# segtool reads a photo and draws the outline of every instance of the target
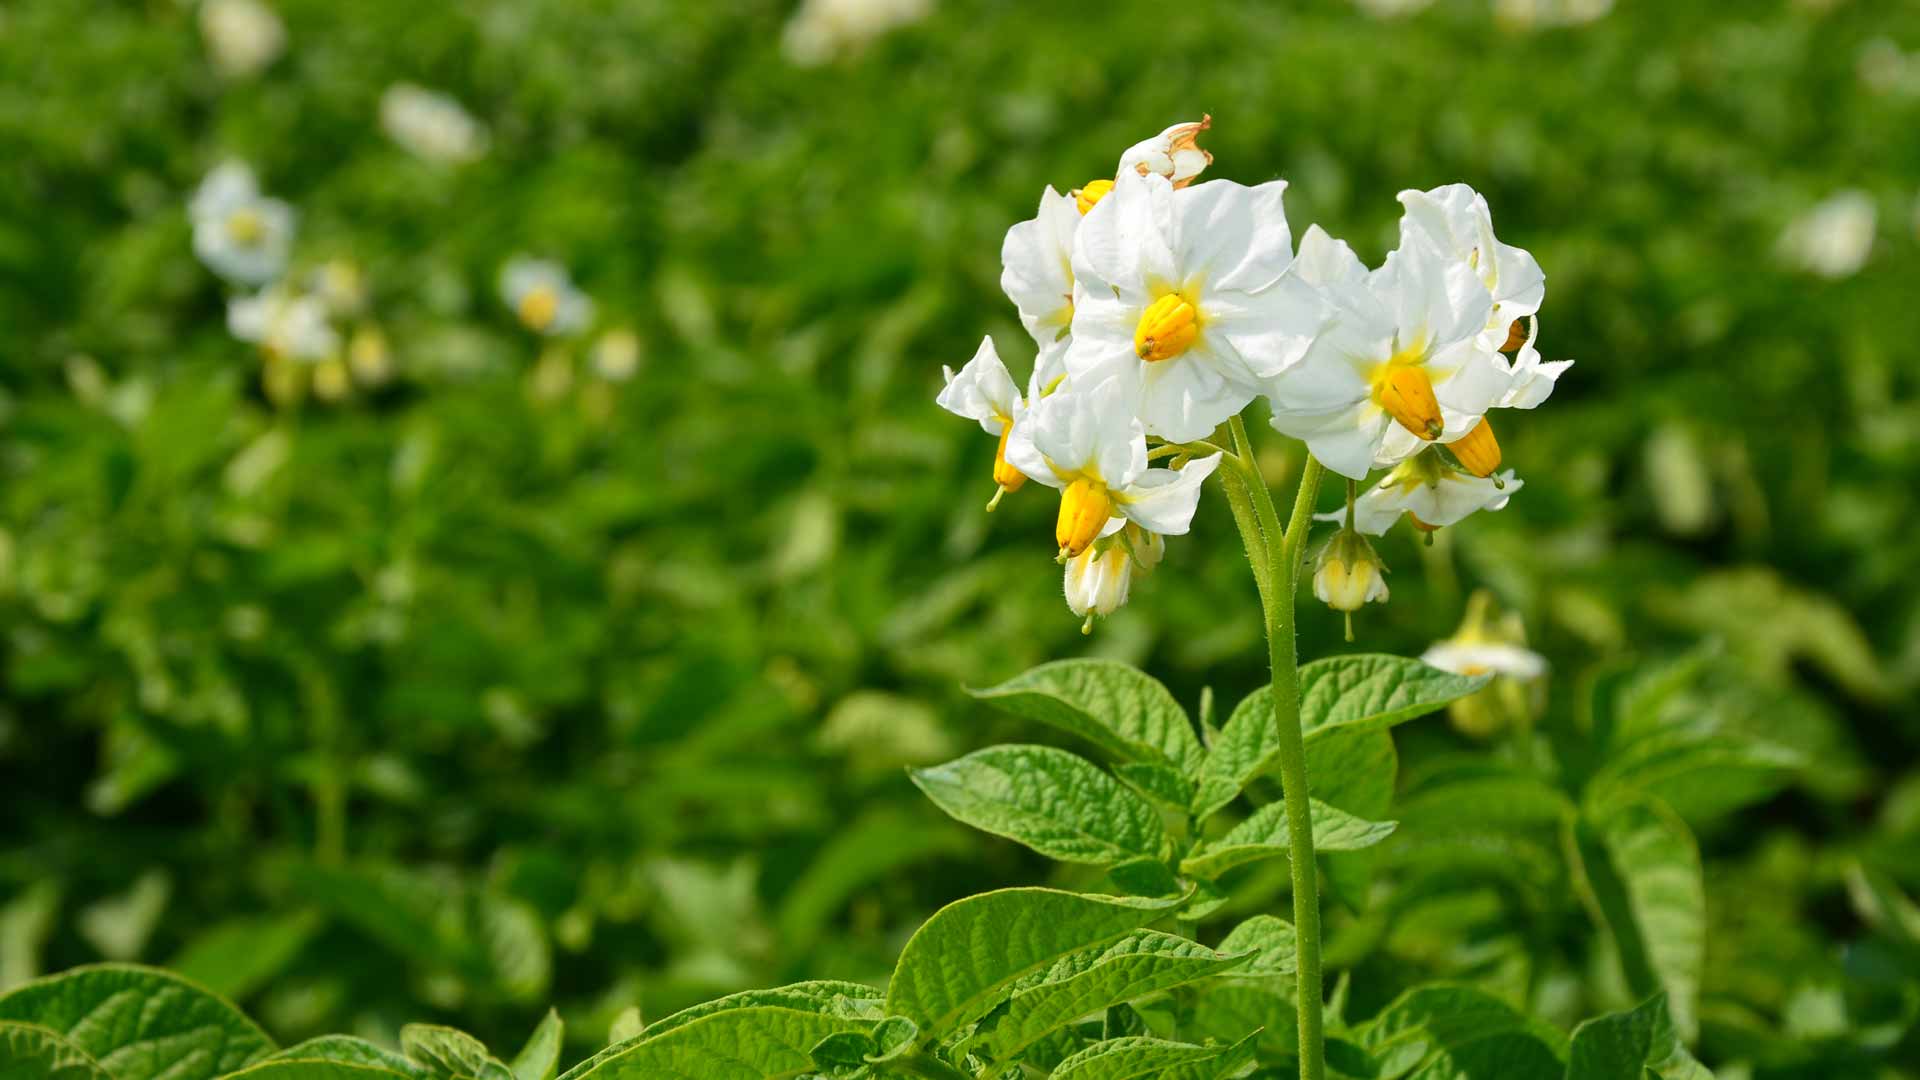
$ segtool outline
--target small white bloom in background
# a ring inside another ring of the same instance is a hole
[[[1426,191],[1404,190],[1397,196],[1405,209],[1399,225],[1402,246],[1421,237],[1441,253],[1465,263],[1486,288],[1493,303],[1481,341],[1491,350],[1506,350],[1516,322],[1537,313],[1544,299],[1545,275],[1530,252],[1501,242],[1494,235],[1490,210],[1483,196],[1464,184],[1454,184]]]
[[[424,160],[447,164],[461,164],[477,160],[487,151],[488,131],[457,100],[448,95],[408,83],[391,85],[383,94],[380,103],[380,124],[386,134],[404,149]]]
[[[258,0],[205,0],[199,11],[199,25],[215,67],[224,77],[245,77],[262,71],[283,53],[287,40],[284,25],[272,9]]]
[[[1114,190],[1087,214],[1078,231],[1073,266],[1078,288],[1065,364],[1071,378],[1085,385],[1116,379],[1128,395],[1122,410],[1139,413],[1149,433],[1178,443],[1202,438],[1257,397],[1263,382],[1302,360],[1319,322],[1319,302],[1310,286],[1287,271],[1294,255],[1283,205],[1284,180],[1249,188],[1225,180],[1175,190],[1165,177],[1125,171],[1118,176]]]
[[[570,334],[582,329],[592,320],[593,302],[574,285],[566,269],[556,262],[516,255],[503,266],[499,276],[499,288],[503,300],[525,327],[539,334],[554,336]]]
[[[227,162],[215,168],[204,178],[188,204],[195,253],[207,267],[231,283],[256,286],[268,283],[284,272],[291,249],[295,227],[295,213],[285,202],[262,195],[251,169],[239,162]]]
[[[339,316],[351,316],[359,313],[365,308],[368,298],[365,278],[359,266],[349,259],[335,258],[327,261],[312,272],[309,282],[309,290],[322,298],[332,313]]]
[[[334,356],[340,348],[340,336],[329,320],[327,305],[318,295],[296,291],[283,286],[274,286],[252,295],[235,297],[229,303],[227,315],[228,328],[235,338],[256,345],[269,356],[287,360],[318,361]]]
[[[594,345],[591,355],[592,368],[600,378],[614,382],[622,382],[634,377],[641,363],[641,341],[633,330],[624,327],[607,331],[601,335]]]
[[[1205,114],[1200,121],[1176,124],[1149,139],[1137,143],[1122,154],[1116,174],[1133,170],[1141,175],[1156,174],[1169,180],[1176,189],[1185,188],[1213,162],[1213,155],[1196,144],[1199,134],[1211,127],[1211,117]]]
[[[989,337],[984,337],[975,354],[957,374],[943,365],[945,383],[935,401],[939,406],[956,415],[978,422],[986,433],[999,438],[992,473],[997,489],[986,509],[993,510],[1004,495],[1019,489],[1027,479],[1026,475],[1010,464],[1007,457],[1008,445],[1017,421],[1028,405]]]
[[[1837,279],[1853,275],[1862,268],[1871,251],[1877,220],[1876,205],[1868,194],[1857,189],[1847,189],[1832,195],[1804,213],[1788,226],[1780,239],[1780,251],[1787,260],[1802,269],[1826,278]]]
[[[1483,590],[1474,593],[1460,627],[1450,638],[1434,643],[1420,658],[1428,665],[1451,673],[1469,676],[1492,675],[1492,682],[1473,694],[1449,704],[1449,714],[1453,725],[1464,733],[1485,738],[1509,727],[1527,728],[1544,708],[1548,663],[1543,656],[1526,648],[1525,625],[1516,611],[1494,618],[1492,595]]]
[[[1509,25],[1526,28],[1581,25],[1595,21],[1611,12],[1615,0],[1494,0],[1494,13],[1498,20]]]
[[[1063,492],[1055,535],[1063,556],[1078,556],[1098,539],[1118,532],[1130,521],[1151,533],[1180,536],[1188,532],[1204,480],[1221,464],[1219,454],[1189,461],[1183,469],[1148,468],[1145,429],[1126,404],[1126,389],[1118,380],[1109,380],[1086,392],[1070,386],[1029,406],[1012,429],[1004,455],[1024,475]]]
[[[1403,462],[1359,496],[1355,503],[1353,525],[1359,532],[1376,536],[1385,534],[1403,515],[1409,515],[1416,528],[1428,531],[1454,524],[1479,510],[1499,510],[1505,506],[1510,496],[1524,485],[1510,471],[1495,477],[1479,477],[1449,466],[1431,448]],[[1344,510],[1315,515],[1317,520],[1343,521]]]
[[[1011,226],[1003,240],[1001,288],[1018,310],[1021,321],[1041,350],[1065,349],[1074,312],[1074,274],[1072,265],[1075,236],[1083,218],[1073,196],[1060,194],[1049,185],[1042,194],[1035,218]]]
[[[1434,0],[1354,0],[1356,6],[1364,13],[1377,18],[1390,18],[1412,14],[1431,6]]]
[[[1373,465],[1394,460],[1386,452],[1396,423],[1420,442],[1451,442],[1469,435],[1506,391],[1511,381],[1505,363],[1479,340],[1492,308],[1492,297],[1466,262],[1445,255],[1417,232],[1408,234],[1380,269],[1368,272],[1348,246],[1313,226],[1303,238],[1295,269],[1300,279],[1318,289],[1328,316],[1303,360],[1267,383],[1274,429],[1302,440],[1326,467],[1350,479],[1362,480]]]
[[[364,385],[376,386],[388,380],[392,374],[392,360],[390,346],[384,333],[376,326],[363,326],[353,333],[347,344],[347,362],[355,379]]]
[[[933,9],[933,0],[806,0],[785,25],[782,40],[783,51],[790,63],[803,67],[818,66],[858,51],[889,32],[927,17]]]

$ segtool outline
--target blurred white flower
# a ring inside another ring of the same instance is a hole
[[[1831,279],[1848,277],[1858,272],[1870,254],[1877,220],[1876,204],[1866,192],[1856,189],[1847,189],[1830,196],[1795,219],[1782,234],[1779,250],[1786,259],[1803,270]]]
[[[1355,502],[1353,528],[1368,535],[1383,535],[1404,515],[1410,515],[1416,528],[1427,531],[1455,524],[1478,510],[1500,510],[1524,484],[1509,471],[1497,477],[1479,477],[1447,465],[1435,450],[1427,449],[1397,466],[1382,479],[1365,491]],[[1342,510],[1315,515],[1317,520],[1342,521],[1346,513]]]
[[[547,336],[560,336],[580,331],[591,321],[594,309],[592,300],[575,286],[565,268],[555,262],[516,255],[505,263],[499,275],[499,290],[504,301],[528,329]]]
[[[189,202],[195,254],[215,273],[233,283],[257,286],[274,280],[285,270],[295,231],[295,213],[285,202],[262,195],[251,169],[239,162],[226,162],[207,174]]]
[[[199,13],[199,24],[215,67],[222,75],[230,77],[250,76],[264,69],[283,53],[286,41],[285,26],[271,8],[257,0],[204,0]]]
[[[605,332],[596,341],[591,356],[592,368],[598,376],[609,381],[620,382],[630,379],[638,370],[641,360],[641,341],[632,329],[622,327]]]
[[[408,83],[391,85],[383,94],[380,103],[380,124],[387,135],[410,153],[425,160],[448,164],[462,164],[481,158],[488,147],[487,129],[451,96]]]
[[[1523,28],[1581,25],[1595,21],[1611,12],[1614,0],[1494,0],[1494,16],[1502,22]]]
[[[1128,406],[1126,387],[1112,378],[1089,391],[1078,391],[1072,385],[1031,405],[1013,427],[1005,450],[1007,461],[1030,478],[1063,491],[1055,538],[1065,556],[1078,556],[1098,538],[1119,532],[1128,521],[1159,535],[1184,535],[1189,529],[1203,482],[1221,463],[1218,453],[1190,461],[1181,469],[1149,468],[1144,426]]]
[[[1087,214],[1079,229],[1073,261],[1077,290],[1066,366],[1072,379],[1088,387],[1113,377],[1126,389],[1128,411],[1137,411],[1149,433],[1179,443],[1201,438],[1246,406],[1261,390],[1262,382],[1302,360],[1320,320],[1318,297],[1308,285],[1288,272],[1294,251],[1283,205],[1284,180],[1249,188],[1223,179],[1175,190],[1166,177],[1120,172],[1112,192]]]
[[[782,38],[783,51],[791,63],[804,67],[818,66],[855,52],[889,32],[927,17],[932,12],[933,0],[804,0],[803,4],[787,23]]]
[[[310,276],[309,289],[323,299],[334,315],[351,315],[359,313],[366,305],[367,293],[364,275],[358,265],[349,259],[334,258],[314,269]]]
[[[1377,18],[1391,18],[1410,14],[1423,10],[1432,4],[1434,0],[1354,0],[1355,6],[1365,13]]]
[[[334,356],[340,348],[339,334],[330,323],[326,302],[314,293],[297,292],[284,286],[273,286],[252,295],[235,297],[229,303],[227,315],[228,328],[235,338],[258,346],[268,356],[281,359],[318,362]]]

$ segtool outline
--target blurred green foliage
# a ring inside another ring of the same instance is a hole
[[[1443,532],[1433,548],[1389,537],[1394,602],[1361,617],[1362,648],[1412,654],[1450,631],[1476,585],[1520,611],[1555,669],[1543,733],[1579,724],[1591,684],[1708,642],[1688,706],[1794,749],[1810,764],[1735,813],[1697,814],[1708,891],[1702,1058],[1808,1069],[1795,1046],[1841,1044],[1899,1009],[1871,996],[1888,972],[1916,974],[1920,880],[1920,543],[1920,311],[1916,311],[1920,7],[1870,1],[1632,4],[1584,27],[1520,28],[1465,0],[1382,21],[1344,4],[959,3],[824,68],[796,69],[779,49],[787,2],[522,2],[435,6],[278,0],[287,52],[252,79],[215,73],[189,3],[28,0],[0,9],[0,663],[0,984],[98,957],[168,962],[243,1000],[281,1040],[442,1017],[502,1042],[520,1039],[552,999],[590,1044],[631,1004],[650,1017],[725,991],[800,977],[875,979],[934,906],[998,884],[1085,881],[943,819],[903,772],[1027,730],[963,697],[1043,659],[1086,653],[1143,662],[1190,704],[1209,686],[1231,702],[1264,680],[1258,609],[1219,498],[1125,609],[1084,640],[1060,599],[1044,496],[1022,491],[988,518],[990,439],[932,407],[940,363],[961,363],[984,331],[1018,357],[1025,338],[997,287],[999,239],[1049,182],[1063,190],[1109,171],[1120,147],[1209,111],[1215,177],[1289,180],[1294,233],[1318,221],[1373,261],[1391,244],[1397,189],[1468,181],[1550,275],[1542,352],[1578,360],[1547,413],[1515,415],[1500,437],[1527,486],[1508,509]],[[205,171],[236,156],[302,213],[296,267],[345,258],[362,266],[399,375],[341,404],[276,409],[260,391],[258,358],[225,332],[223,287],[193,258],[183,204]],[[1353,911],[1333,913],[1368,949],[1355,961],[1482,981],[1562,1022],[1630,1003],[1554,856],[1541,862],[1538,894],[1472,886],[1419,894],[1383,944]],[[536,381],[538,346],[493,295],[497,267],[519,250],[555,257],[644,348],[633,380],[596,377],[583,338]],[[380,94],[402,80],[452,93],[491,130],[487,156],[457,168],[417,161],[380,131]],[[1842,188],[1866,192],[1878,217],[1864,269],[1828,280],[1781,255],[1789,223]],[[1399,730],[1404,775],[1417,778],[1473,745],[1435,717]],[[1303,656],[1345,652],[1336,618],[1304,613]],[[1278,876],[1235,896],[1255,906],[1285,886]],[[1299,464],[1271,438],[1276,479]]]

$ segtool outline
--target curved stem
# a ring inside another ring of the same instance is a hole
[[[1323,1080],[1324,1050],[1319,880],[1314,854],[1308,781],[1301,714],[1295,622],[1295,607],[1304,548],[1324,467],[1309,455],[1283,539],[1273,546],[1267,619],[1275,722],[1279,737],[1278,759],[1288,823],[1295,931],[1297,938],[1297,999],[1301,1080]]]
[[[1272,560],[1268,538],[1264,533],[1253,505],[1250,487],[1253,482],[1235,466],[1217,470],[1250,562],[1261,601],[1263,612],[1271,607],[1269,577]],[[1272,542],[1277,543],[1279,538],[1275,537]]]
[[[1229,421],[1231,433],[1237,452],[1247,472],[1256,510],[1264,532],[1270,539],[1270,555],[1276,553],[1284,535],[1273,500],[1262,475],[1242,418],[1237,414]]]

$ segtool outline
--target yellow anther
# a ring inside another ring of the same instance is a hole
[[[243,208],[234,211],[226,218],[225,227],[229,237],[236,244],[247,247],[255,246],[264,239],[266,227],[264,218],[255,210]]]
[[[1483,417],[1466,436],[1446,444],[1463,467],[1476,476],[1484,478],[1490,476],[1501,464],[1501,451],[1489,421]]]
[[[1103,198],[1112,191],[1115,185],[1112,179],[1099,179],[1090,182],[1074,192],[1077,208],[1082,215],[1086,214]]]
[[[1142,315],[1137,325],[1135,336],[1136,355],[1142,360],[1150,363],[1170,359],[1186,351],[1196,341],[1199,331],[1196,309],[1179,293],[1170,293],[1157,299]]]
[[[1375,382],[1374,395],[1376,402],[1406,429],[1422,439],[1431,441],[1440,434],[1444,426],[1439,406],[1433,392],[1431,379],[1420,364],[1393,364]]]
[[[1004,425],[1000,436],[992,471],[993,478],[997,486],[996,492],[988,506],[989,511],[993,510],[1004,495],[1017,490],[1026,482],[1027,477],[1006,460],[1006,448],[1013,425],[1009,422]]]
[[[1105,484],[1087,477],[1072,482],[1063,493],[1056,528],[1056,541],[1068,557],[1078,556],[1099,536],[1113,515],[1114,503],[1111,494]]]
[[[523,324],[535,332],[543,332],[553,321],[558,311],[559,295],[551,286],[541,285],[528,290],[517,303],[516,312]]]
[[[1528,341],[1528,331],[1523,319],[1516,319],[1509,326],[1507,339],[1499,351],[1510,353],[1519,349]]]

